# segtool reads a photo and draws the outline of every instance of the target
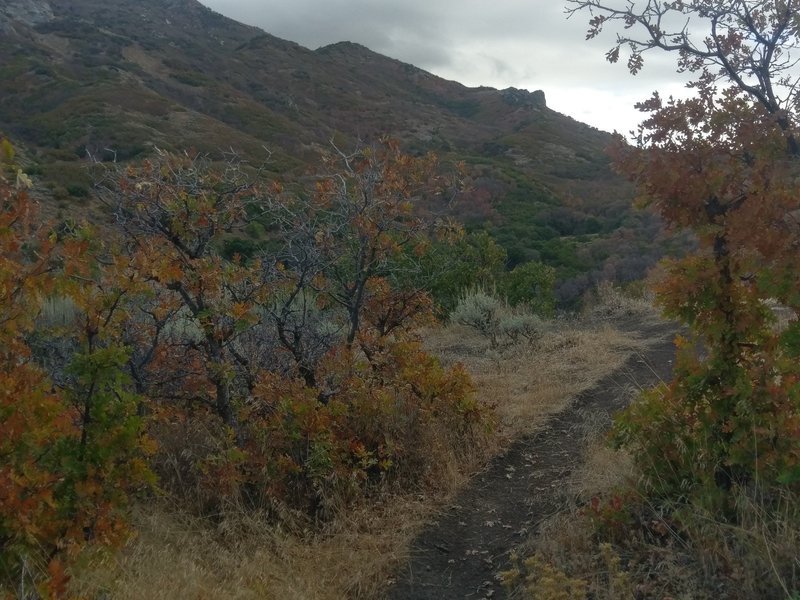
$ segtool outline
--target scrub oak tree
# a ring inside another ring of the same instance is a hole
[[[613,151],[617,167],[638,185],[641,201],[656,208],[671,226],[690,229],[701,243],[699,252],[667,264],[667,275],[658,286],[659,298],[667,313],[687,323],[696,340],[679,340],[680,356],[673,382],[648,393],[625,414],[616,427],[619,439],[634,449],[652,484],[674,498],[696,493],[715,505],[727,503],[729,488],[753,482],[797,486],[800,478],[800,329],[796,316],[800,306],[800,223],[798,115],[800,108],[800,3],[796,0],[654,0],[623,2],[596,0],[568,0],[568,13],[590,13],[589,39],[616,27],[616,39],[606,57],[615,63],[627,52],[627,68],[636,75],[651,52],[674,54],[678,71],[691,74],[692,96],[684,100],[662,98],[657,92],[638,106],[646,115],[632,147],[619,137]],[[769,304],[781,304],[796,315],[785,328],[777,328]]]

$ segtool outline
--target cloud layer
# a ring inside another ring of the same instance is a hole
[[[579,15],[568,20],[560,0],[412,0],[390,2],[383,0],[200,0],[207,6],[234,19],[257,26],[272,34],[313,49],[340,41],[358,42],[377,52],[412,64],[441,76],[472,86],[513,87],[544,90],[551,108],[606,130],[629,131],[640,120],[632,105],[658,88],[663,94],[681,94],[683,87],[674,70],[673,57],[655,55],[649,58],[645,70],[635,78],[629,75],[623,65],[608,65],[603,56],[613,39],[610,35],[588,42],[584,41],[588,15]]]

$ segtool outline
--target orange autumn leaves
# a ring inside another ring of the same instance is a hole
[[[409,158],[390,141],[347,155],[334,151],[310,193],[288,194],[281,185],[261,185],[255,170],[233,158],[216,164],[197,156],[160,153],[144,163],[108,172],[99,193],[114,214],[115,230],[100,237],[85,226],[33,227],[32,203],[13,176],[2,179],[0,300],[3,304],[2,339],[0,454],[10,458],[0,465],[0,576],[5,582],[27,572],[56,596],[65,590],[64,567],[84,544],[117,545],[127,534],[126,508],[132,495],[152,487],[166,462],[158,438],[175,426],[205,437],[203,453],[191,454],[192,439],[165,441],[165,445],[187,443],[181,478],[161,478],[161,490],[184,500],[197,489],[174,482],[193,480],[210,494],[204,506],[215,510],[232,498],[256,508],[280,501],[324,517],[336,505],[388,481],[417,481],[433,473],[426,447],[435,444],[457,448],[485,432],[488,410],[473,399],[470,379],[461,368],[445,368],[424,352],[415,331],[432,320],[432,304],[424,289],[404,284],[393,270],[402,257],[405,270],[416,269],[431,236],[457,230],[430,217],[451,186],[434,157]],[[269,227],[270,245],[252,257],[227,260],[219,253],[223,242],[256,218]]]
[[[641,203],[655,207],[671,227],[691,229],[699,242],[699,252],[667,263],[657,287],[658,298],[669,316],[679,318],[693,332],[693,344],[682,344],[674,381],[646,395],[619,420],[617,438],[636,453],[651,486],[669,497],[691,497],[716,510],[731,511],[732,487],[760,484],[797,487],[800,477],[800,370],[796,359],[800,353],[800,329],[796,319],[779,328],[769,305],[780,305],[797,314],[800,309],[800,266],[798,260],[800,196],[796,193],[800,162],[797,139],[797,103],[775,94],[786,85],[786,62],[779,57],[798,37],[783,3],[764,2],[750,22],[736,11],[746,10],[746,3],[731,11],[703,1],[695,5],[667,7],[689,13],[698,10],[717,16],[730,35],[707,39],[705,50],[682,49],[681,60],[696,75],[693,98],[664,100],[656,93],[639,107],[649,115],[642,125],[636,148],[619,139],[612,150],[618,169],[638,185]],[[751,60],[760,60],[757,79],[751,78]],[[658,47],[658,38],[638,44],[637,48]],[[627,14],[621,9],[615,19]]]
[[[149,470],[139,457],[146,453],[137,421],[126,411],[117,384],[124,351],[109,345],[101,350],[90,341],[100,335],[109,323],[97,324],[94,311],[85,311],[86,318],[76,320],[70,332],[59,331],[65,346],[75,353],[58,367],[58,382],[38,351],[42,346],[42,336],[49,336],[42,324],[42,308],[47,298],[69,297],[88,301],[92,293],[80,280],[89,273],[88,244],[78,236],[58,241],[56,234],[39,226],[34,204],[27,195],[27,181],[14,166],[10,145],[5,142],[0,180],[0,401],[0,571],[3,579],[20,571],[49,573],[49,594],[58,595],[64,586],[63,561],[90,539],[112,543],[124,538],[127,526],[119,514],[128,491],[149,481]],[[48,586],[43,583],[40,592],[48,592]],[[116,362],[110,354],[120,354]]]

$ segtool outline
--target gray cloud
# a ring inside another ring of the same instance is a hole
[[[624,65],[608,65],[603,58],[613,38],[609,35],[589,42],[584,41],[588,16],[582,14],[567,20],[561,0],[409,0],[390,2],[382,0],[200,0],[207,6],[232,18],[258,26],[272,34],[313,48],[344,40],[361,43],[375,51],[471,86],[516,87],[545,90],[550,107],[605,129],[630,130],[640,118],[632,109],[633,103],[648,96],[652,90],[668,88],[674,93],[681,94],[681,84],[675,79],[673,57],[653,55],[644,71],[635,78],[627,74]]]

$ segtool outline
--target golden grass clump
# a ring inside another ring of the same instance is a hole
[[[460,362],[466,366],[477,386],[478,394],[495,405],[503,436],[510,438],[532,430],[541,425],[546,417],[561,410],[577,395],[589,389],[599,380],[621,367],[633,353],[640,352],[649,342],[632,333],[623,331],[607,323],[588,328],[584,322],[566,320],[547,323],[540,339],[533,346],[523,343],[501,345],[495,348],[477,332],[464,326],[454,325],[430,333],[427,337],[427,349],[448,364]]]
[[[427,514],[427,506],[422,500],[389,498],[379,504],[357,509],[322,531],[287,531],[268,520],[248,512],[229,513],[220,523],[188,516],[163,504],[139,510],[135,518],[138,534],[119,556],[97,555],[85,558],[90,568],[83,568],[73,582],[71,593],[78,597],[93,598],[106,596],[122,600],[193,598],[199,600],[224,598],[234,600],[299,598],[310,600],[340,600],[344,598],[374,598],[385,585],[393,570],[405,556],[405,550]],[[388,523],[395,528],[391,531],[384,530]]]

